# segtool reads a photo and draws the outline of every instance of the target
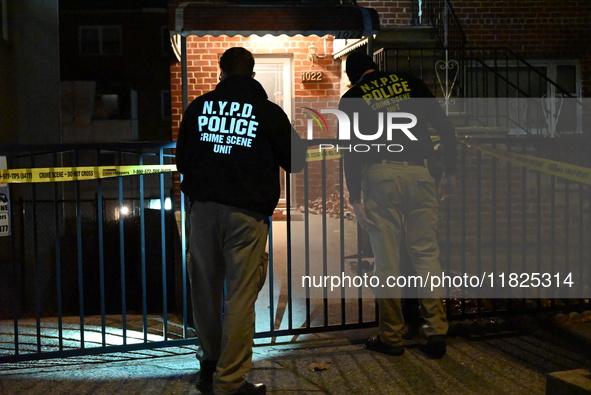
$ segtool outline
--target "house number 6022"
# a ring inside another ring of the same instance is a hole
[[[306,71],[302,72],[302,81],[303,83],[312,82],[317,82],[322,81],[323,77],[323,72],[321,71]]]

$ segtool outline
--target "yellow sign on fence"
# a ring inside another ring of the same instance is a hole
[[[10,197],[8,185],[0,185],[0,237],[5,236],[9,236],[11,233],[10,208]],[[0,157],[0,169],[6,169],[7,165],[6,157]]]
[[[312,148],[307,149],[306,162],[325,160],[332,159],[339,159],[343,157],[343,151],[339,151],[337,148],[328,149]]]

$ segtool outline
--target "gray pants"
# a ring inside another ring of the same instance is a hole
[[[429,274],[441,274],[436,233],[438,220],[438,203],[436,198],[435,185],[427,167],[396,164],[376,164],[365,170],[364,191],[365,208],[370,219],[378,226],[377,230],[368,232],[375,258],[376,274],[384,285],[387,278],[400,276],[400,256],[402,248],[406,248],[416,274],[426,279]],[[386,344],[401,344],[404,325],[401,301],[401,289],[397,287],[376,288],[380,315],[379,331],[381,340]],[[426,336],[446,334],[448,327],[445,311],[441,300],[442,292],[439,288],[431,292],[426,287],[419,289],[420,306],[427,324],[424,330]]]
[[[263,215],[212,202],[197,202],[191,206],[190,221],[191,226],[188,270],[190,280],[194,322],[200,342],[200,360],[217,361],[217,369],[214,375],[214,392],[220,394],[236,392],[245,382],[245,375],[251,369],[253,339],[255,326],[255,304],[258,294],[264,283],[268,264],[268,255],[265,251],[269,229],[267,217]],[[222,314],[222,305],[225,301],[225,311]],[[225,300],[222,301],[225,285]]]

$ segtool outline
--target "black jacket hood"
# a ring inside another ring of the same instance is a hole
[[[226,95],[231,95],[235,98],[255,98],[259,100],[269,99],[262,85],[256,80],[248,76],[240,75],[230,75],[218,83],[215,89],[216,92]]]

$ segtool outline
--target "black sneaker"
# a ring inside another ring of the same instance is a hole
[[[446,353],[446,348],[447,344],[445,335],[432,335],[434,336],[429,336],[424,350],[426,354],[430,357],[435,359],[439,359],[443,357]]]
[[[371,337],[366,341],[366,349],[382,353],[393,356],[399,356],[404,354],[405,350],[403,346],[397,345],[389,345],[382,342],[378,335]]]
[[[197,389],[202,393],[208,395],[213,393],[213,375],[215,372],[217,365],[217,361],[200,361],[200,369],[197,380],[196,385]]]
[[[266,385],[262,383],[252,384],[254,383],[245,382],[245,384],[236,392],[233,394],[242,395],[267,394],[266,393]]]

